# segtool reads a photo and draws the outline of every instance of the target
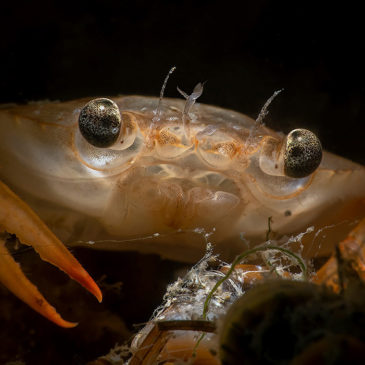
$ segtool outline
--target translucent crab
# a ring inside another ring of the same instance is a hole
[[[106,250],[134,250],[157,253],[171,259],[187,262],[196,262],[206,249],[200,232],[213,232],[211,240],[215,250],[222,259],[230,260],[248,244],[253,247],[265,239],[268,217],[272,219],[274,231],[281,235],[294,235],[313,227],[312,233],[302,240],[304,258],[330,255],[339,239],[344,238],[365,211],[365,167],[324,151],[317,137],[311,131],[296,129],[287,135],[266,128],[263,122],[271,97],[256,121],[240,113],[195,102],[203,91],[203,85],[198,83],[191,95],[179,90],[186,100],[163,98],[163,86],[160,98],[137,96],[122,96],[114,98],[85,99],[65,102],[40,102],[23,105],[5,105],[0,110],[0,217],[1,232],[15,235],[22,243],[34,247],[43,260],[51,262],[83,285],[101,301],[101,291],[62,243]],[[5,247],[7,235],[3,235],[0,244],[0,281],[24,301],[45,316],[63,327],[75,325],[62,319],[24,275],[9,254]]]

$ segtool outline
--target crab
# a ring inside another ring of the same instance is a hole
[[[163,89],[159,98],[139,96],[121,96],[114,98],[83,99],[64,102],[38,102],[25,105],[7,105],[0,108],[0,229],[2,233],[0,244],[0,281],[22,300],[48,319],[63,327],[73,327],[75,323],[65,321],[25,276],[6,249],[7,234],[16,235],[20,242],[31,246],[47,261],[58,267],[83,285],[101,301],[100,289],[64,245],[110,250],[135,250],[145,253],[153,252],[174,260],[196,262],[205,250],[204,236],[209,235],[215,251],[228,261],[248,246],[253,247],[265,240],[269,217],[276,235],[293,235],[313,227],[311,234],[306,235],[300,243],[304,258],[328,256],[332,253],[336,242],[345,237],[357,221],[365,215],[365,167],[322,150],[319,140],[312,132],[299,128],[286,135],[267,128],[263,122],[271,97],[256,120],[234,111],[195,102],[203,91],[203,84],[198,84],[190,95],[178,89],[186,100],[163,98]]]

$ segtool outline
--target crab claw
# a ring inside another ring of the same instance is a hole
[[[15,234],[22,243],[33,247],[40,256],[42,260],[49,262],[65,272],[73,279],[78,282],[97,298],[100,303],[102,300],[102,294],[98,286],[76,259],[27,204],[23,201],[3,183],[0,180],[0,232],[5,231],[12,234]],[[0,282],[18,297],[36,311],[51,321],[62,327],[70,328],[76,326],[77,323],[65,321],[47,301],[38,290],[26,277],[21,270],[19,265],[13,259],[5,246],[5,240],[0,237]]]

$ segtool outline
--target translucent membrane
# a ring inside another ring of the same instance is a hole
[[[108,149],[117,150],[125,150],[131,147],[135,143],[136,139],[141,137],[139,131],[139,130],[133,117],[130,113],[125,112],[121,114],[122,120],[122,125],[119,136],[115,143]]]
[[[246,171],[248,176],[248,185],[251,186],[256,193],[260,195],[263,193],[267,196],[276,199],[281,199],[285,197],[292,196],[300,193],[303,189],[307,187],[310,182],[311,176],[300,178],[294,178],[288,177],[283,174],[274,174],[275,171],[280,170],[280,168],[275,168],[271,162],[276,160],[271,160],[270,157],[266,157],[262,155],[251,157],[250,164]],[[277,163],[280,167],[281,162]]]
[[[270,137],[266,137],[263,142],[260,154],[259,161],[259,165],[261,170],[266,174],[274,176],[285,176],[284,171],[284,162],[285,144],[286,146],[285,140],[280,140]]]
[[[198,146],[197,150],[198,154],[203,161],[210,166],[219,169],[223,169],[228,167],[237,153],[238,149],[238,145],[234,139],[219,131],[215,131],[211,134],[202,135],[200,132],[197,136],[198,142]]]
[[[142,138],[138,136],[133,141],[129,146],[129,147],[122,150],[111,148],[102,148],[94,147],[85,140],[78,129],[76,129],[74,137],[74,141],[76,152],[81,162],[91,168],[104,171],[115,169],[122,170],[126,169],[128,167],[127,163],[133,160],[141,150],[143,143]]]
[[[185,152],[194,148],[193,143],[185,138],[184,137],[184,130],[182,125],[175,125],[173,126],[169,126],[161,129],[158,133],[156,141],[156,151],[158,156],[164,159],[173,159],[182,156]]]

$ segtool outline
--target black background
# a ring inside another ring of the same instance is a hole
[[[255,117],[266,100],[274,91],[284,87],[284,91],[271,107],[271,112],[266,122],[269,126],[287,132],[294,127],[308,127],[319,135],[325,148],[360,162],[365,163],[363,150],[365,89],[364,84],[364,37],[363,14],[356,2],[343,2],[277,1],[105,1],[9,2],[1,6],[1,69],[0,82],[1,102],[25,102],[30,100],[55,99],[65,100],[79,97],[126,94],[158,95],[164,78],[170,67],[176,64],[177,70],[171,78],[166,91],[166,96],[177,97],[176,85],[189,93],[197,82],[208,80],[200,101],[238,110]]]
[[[51,99],[65,100],[88,96],[111,96],[119,94],[141,94],[158,96],[164,78],[171,66],[178,66],[167,85],[166,96],[180,97],[176,90],[177,85],[189,93],[198,81],[207,81],[204,92],[199,101],[237,110],[256,118],[264,103],[277,89],[285,88],[272,104],[265,124],[288,133],[293,128],[304,127],[317,132],[325,148],[361,163],[365,163],[364,144],[365,90],[364,17],[360,7],[351,2],[296,1],[132,1],[8,1],[0,6],[0,103]],[[143,256],[136,253],[123,253],[74,250],[75,254],[92,276],[97,279],[104,293],[104,302],[100,304],[58,270],[39,260],[31,249],[16,256],[27,274],[65,318],[80,321],[79,327],[70,331],[61,329],[41,317],[1,287],[0,325],[0,362],[18,359],[30,364],[82,364],[108,351],[114,343],[126,340],[134,330],[133,324],[146,321],[159,303],[176,265],[154,256]],[[119,281],[123,282],[122,290],[116,294],[107,286]],[[129,331],[118,322],[122,317]],[[99,280],[106,273],[106,285]]]

